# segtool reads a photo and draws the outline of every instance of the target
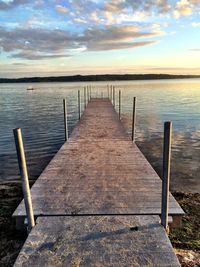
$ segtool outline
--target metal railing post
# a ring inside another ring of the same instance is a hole
[[[17,155],[19,168],[21,177],[23,194],[24,198],[25,207],[28,221],[28,230],[30,233],[31,229],[35,226],[34,214],[33,213],[32,201],[31,197],[30,188],[29,182],[28,173],[25,155],[21,130],[20,128],[17,128],[13,130],[16,148]]]
[[[164,138],[163,157],[163,165],[162,184],[162,198],[161,217],[161,223],[166,230],[168,230],[168,219],[169,199],[169,194],[170,174],[170,169],[171,149],[171,143],[172,127],[172,123],[168,121],[164,123]]]
[[[133,106],[132,121],[132,140],[134,143],[135,139],[135,132],[136,118],[136,97],[134,97],[133,100]]]
[[[68,129],[67,114],[67,103],[66,99],[63,99],[63,105],[64,119],[64,124],[65,136],[65,140],[67,143],[68,139]]]

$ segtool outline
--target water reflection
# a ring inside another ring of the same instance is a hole
[[[172,148],[171,171],[171,190],[182,191],[200,192],[200,166],[199,162],[200,158],[200,132],[198,131],[190,133],[186,132],[187,133],[175,131],[172,136]],[[144,124],[148,125],[147,121],[152,125],[141,130],[139,124],[138,127],[136,137],[136,142],[146,157],[159,175],[160,177],[162,176],[163,140],[163,133],[151,131],[151,127],[154,125],[157,118],[152,118],[152,116],[150,120],[148,115],[144,120],[140,117],[136,119],[143,125]],[[132,119],[130,114],[123,114],[122,119],[125,129],[130,133]]]

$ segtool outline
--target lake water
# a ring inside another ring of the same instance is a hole
[[[137,119],[136,142],[159,174],[161,174],[162,162],[162,152],[163,122],[169,120],[173,121],[172,169],[171,167],[171,186],[172,190],[182,190],[187,191],[200,192],[200,79],[183,79],[185,80],[129,81],[112,82],[108,83],[116,86],[116,109],[118,109],[118,90],[122,90],[122,104],[123,122],[126,129],[130,132],[131,128],[132,100],[135,95],[137,98]],[[69,131],[70,133],[78,120],[77,95],[77,90],[81,90],[83,96],[83,87],[87,85],[92,85],[93,96],[101,96],[101,92],[107,97],[107,86],[108,82],[97,82],[95,83],[36,83],[31,85],[37,89],[33,91],[27,91],[26,89],[30,84],[0,84],[0,181],[9,181],[18,180],[19,176],[13,134],[12,130],[18,127],[22,128],[23,137],[28,165],[30,179],[36,179],[52,157],[58,150],[64,141],[63,115],[62,98],[68,98],[68,111]]]

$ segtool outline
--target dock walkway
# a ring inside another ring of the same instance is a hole
[[[162,187],[161,180],[139,149],[136,144],[132,142],[123,127],[109,99],[97,99],[93,98],[88,104],[79,122],[73,131],[68,142],[64,144],[34,184],[31,190],[34,214],[37,218],[37,224],[30,234],[14,266],[180,266],[164,229],[159,223],[159,216],[161,212],[161,191]],[[174,216],[184,215],[183,210],[170,193],[169,215]],[[26,216],[23,200],[12,216],[17,220]]]

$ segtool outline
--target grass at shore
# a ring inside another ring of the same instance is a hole
[[[1,183],[0,186],[0,267],[8,267],[13,266],[15,260],[26,238],[26,233],[22,232],[16,231],[11,218],[13,212],[19,203],[22,197],[21,186],[16,183]]]
[[[174,247],[182,249],[183,248],[194,250],[199,250],[200,252],[200,194],[197,193],[195,194],[176,192],[174,195],[176,199],[182,207],[184,210],[186,214],[183,218],[182,220],[183,226],[179,229],[175,229],[170,233],[170,237],[172,241]]]
[[[183,225],[181,229],[173,229],[170,233],[170,238],[173,245],[176,250],[177,255],[180,261],[184,267],[193,267],[200,266],[200,194],[196,194],[176,192],[174,195],[177,200],[180,204],[186,213],[186,214],[183,218]],[[12,223],[11,215],[19,203],[22,197],[22,194],[20,184],[16,183],[1,183],[0,186],[0,255],[0,267],[8,267],[12,266],[26,238],[26,233],[16,231]]]
[[[171,229],[169,237],[173,246],[176,250],[176,253],[181,263],[181,266],[186,267],[195,267],[200,266],[200,193],[195,193],[193,194],[189,193],[175,192],[173,194],[176,199],[184,210],[185,214],[182,220],[182,227],[177,229]]]

